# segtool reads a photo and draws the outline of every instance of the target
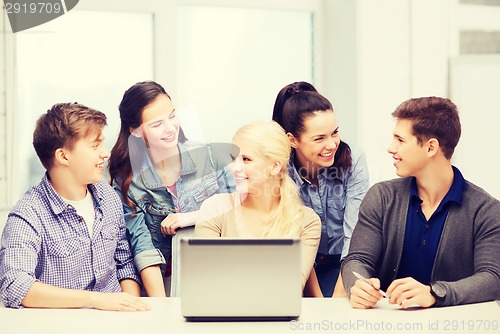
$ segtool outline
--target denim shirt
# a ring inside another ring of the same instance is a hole
[[[145,163],[148,167],[134,175],[127,194],[130,199],[136,206],[136,215],[122,198],[128,237],[134,254],[134,260],[139,271],[149,266],[166,263],[171,251],[171,236],[162,236],[160,224],[170,213],[183,212],[189,212],[198,210],[205,199],[217,193],[225,193],[234,191],[235,187],[234,179],[229,171],[230,155],[230,144],[214,144],[208,145],[186,141],[178,144],[181,160],[181,166],[180,175],[175,184],[177,196],[164,186],[163,181],[157,173],[148,155],[144,154]],[[113,186],[121,197],[120,184],[114,181]]]
[[[353,230],[358,220],[358,213],[360,204],[369,188],[369,176],[365,154],[359,149],[351,146],[352,165],[348,171],[343,173],[335,167],[325,168],[318,177],[318,187],[300,176],[294,163],[294,154],[292,154],[288,168],[288,173],[299,188],[300,197],[305,205],[313,209],[321,219],[322,225],[321,238],[318,253],[325,255],[341,255],[341,260],[347,255]]]

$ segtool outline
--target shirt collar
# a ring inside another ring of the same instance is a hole
[[[463,191],[466,189],[467,185],[465,180],[463,176],[459,170],[454,166],[452,166],[454,173],[454,177],[452,185],[450,189],[445,197],[445,200],[455,202],[459,205],[463,204],[462,203],[463,195]]]
[[[196,171],[196,165],[191,157],[190,153],[189,155],[189,150],[185,147],[187,146],[179,141],[178,145],[181,156],[181,167],[180,176],[193,173]],[[200,148],[196,148],[196,150],[200,151]]]
[[[55,190],[50,182],[50,180],[47,171],[41,181],[42,187],[46,195],[49,200],[49,204],[53,212],[57,215],[61,213],[66,210],[68,205],[62,198]],[[102,189],[93,184],[89,184],[87,187],[88,191],[90,191],[94,199],[97,199],[96,204],[99,205],[99,202],[103,200],[103,194]]]
[[[294,162],[295,160],[295,150],[292,150],[287,168],[288,172],[289,175],[296,184],[300,187],[305,183],[309,184],[313,184],[310,181],[302,177],[299,173],[296,167]]]
[[[312,183],[307,179],[301,176],[296,167],[295,162],[295,150],[292,151],[287,169],[289,174],[292,179],[299,187],[306,183],[311,185]],[[329,181],[333,181],[336,179],[340,179],[339,175],[335,171],[333,166],[326,168],[324,168],[318,176],[318,181],[323,178]]]
[[[163,188],[165,187],[160,177],[157,173],[149,156],[146,152],[144,159],[146,159],[146,163],[147,167],[140,172],[143,182],[146,187],[151,189],[158,188]],[[181,160],[181,165],[180,176],[182,176],[196,172],[196,165],[191,156],[188,149],[184,143],[178,142],[178,146],[180,154]]]
[[[453,181],[451,186],[449,190],[441,202],[440,207],[450,202],[454,202],[461,206],[462,202],[463,196],[463,191],[465,190],[467,185],[463,176],[456,166],[452,166],[454,174]],[[412,177],[410,188],[410,200],[422,202],[418,194],[416,183],[416,178]]]

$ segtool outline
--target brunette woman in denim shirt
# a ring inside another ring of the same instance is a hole
[[[288,173],[297,185],[304,204],[312,208],[320,216],[322,223],[322,233],[314,270],[311,275],[308,285],[314,296],[340,296],[345,295],[340,274],[340,262],[348,253],[351,235],[357,221],[359,206],[369,187],[368,169],[364,153],[340,140],[339,128],[332,105],[325,97],[318,93],[312,85],[306,82],[295,82],[284,87],[277,96],[273,112],[273,119],[283,127],[288,135],[293,149],[288,168]]]
[[[171,237],[177,228],[194,225],[197,213],[203,201],[215,193],[228,192],[234,189],[234,181],[226,166],[231,162],[228,150],[226,155],[219,147],[215,148],[209,145],[194,143],[187,140],[181,127],[170,98],[162,86],[152,80],[135,84],[126,91],[120,104],[121,129],[117,140],[111,152],[109,167],[112,185],[122,198],[128,237],[134,254],[134,259],[148,296],[165,296],[164,280],[165,264],[170,255],[171,245]]]

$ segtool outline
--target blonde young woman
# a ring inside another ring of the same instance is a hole
[[[301,268],[303,288],[304,287],[313,266],[320,239],[321,229],[321,222],[317,214],[311,209],[303,205],[297,192],[297,188],[287,173],[287,167],[291,149],[289,140],[283,129],[275,121],[265,121],[248,124],[239,129],[233,138],[233,144],[239,147],[240,151],[232,155],[233,163],[229,166],[236,181],[236,193],[228,194],[218,194],[206,200],[201,207],[196,224],[196,237],[280,238],[295,237],[301,238],[302,250]]]

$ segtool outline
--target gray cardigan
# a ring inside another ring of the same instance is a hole
[[[495,300],[500,298],[500,202],[472,183],[466,181],[467,186],[463,193],[462,206],[452,203],[444,225],[431,276],[431,280],[446,289],[446,299],[434,306],[446,306]],[[343,262],[341,269],[344,286],[350,297],[350,289],[357,279],[351,272],[355,271],[366,277],[379,277],[382,289],[387,289],[398,273],[402,255],[409,200],[411,177],[381,182],[371,187],[360,206],[359,219],[352,236],[349,253]]]

